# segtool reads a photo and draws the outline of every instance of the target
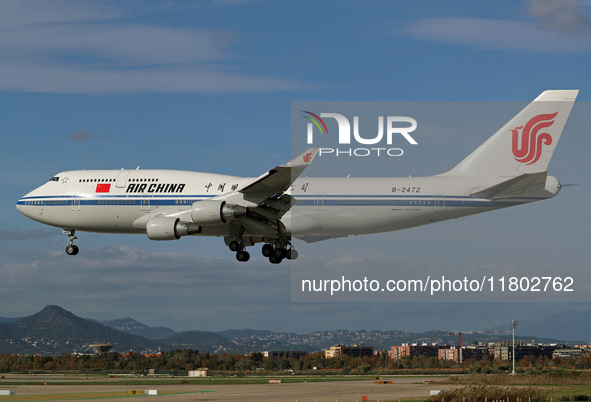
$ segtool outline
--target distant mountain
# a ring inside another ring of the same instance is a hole
[[[112,343],[115,351],[124,352],[132,349],[137,351],[146,350],[155,350],[159,347],[157,343],[135,335],[126,334],[95,322],[81,318],[58,306],[49,305],[38,313],[11,323],[0,323],[0,353],[11,353],[52,355],[75,352],[89,352],[93,350],[88,345],[95,343]]]
[[[574,341],[577,343],[591,343],[591,309],[578,312],[573,310],[549,315],[539,319],[529,320],[520,320],[516,330],[516,335],[527,337],[542,337]],[[498,326],[493,329],[507,329]]]
[[[122,318],[108,321],[100,321],[100,323],[123,332],[154,340],[160,340],[171,337],[179,333],[167,327],[150,327],[131,318]]]
[[[329,331],[321,331],[304,334],[270,332],[265,334],[254,334],[247,336],[232,338],[236,343],[248,350],[254,351],[273,350],[298,350],[315,351],[327,349],[339,343],[350,345],[362,343],[366,345],[373,346],[377,349],[382,349],[389,348],[393,345],[398,345],[403,342],[408,342],[412,341],[416,338],[416,334],[400,331],[366,331],[333,330]]]
[[[172,337],[163,340],[166,344],[171,345],[173,349],[193,349],[203,353],[205,352],[214,353],[228,352],[229,353],[244,353],[246,350],[240,347],[236,342],[225,337],[212,332],[202,331],[186,331],[178,334]]]
[[[219,335],[223,336],[227,338],[243,338],[254,337],[267,336],[272,334],[275,332],[268,330],[263,330],[241,329],[230,329],[228,330],[213,332]]]
[[[327,349],[337,344],[365,344],[379,350],[389,350],[391,346],[406,343],[448,344],[459,345],[459,335],[450,335],[444,331],[432,331],[421,333],[401,331],[359,331],[341,330],[319,331],[306,334],[280,333],[266,330],[234,329],[219,332],[197,331],[177,332],[165,327],[150,327],[130,318],[120,319],[100,322],[81,318],[58,306],[48,306],[36,314],[10,322],[0,322],[0,353],[53,355],[74,352],[91,352],[89,345],[93,343],[113,343],[113,351],[124,352],[131,350],[138,352],[145,351],[180,349],[193,349],[203,353],[249,353],[270,350],[304,350],[312,352]],[[580,335],[585,333],[587,325],[591,320],[591,309],[582,313],[570,312],[552,315],[540,320],[523,320],[517,328],[516,340],[534,340],[541,343],[587,343],[587,341],[561,341],[556,339],[589,339]],[[503,334],[463,334],[463,345],[481,342],[487,343],[511,339],[511,333]],[[540,338],[540,334],[553,337]]]
[[[238,351],[243,351],[247,352],[273,350],[305,350],[310,352],[324,350],[339,343],[348,345],[361,344],[372,346],[377,350],[389,350],[392,346],[404,343],[428,343],[459,345],[459,335],[450,335],[444,331],[431,331],[423,333],[415,333],[403,331],[379,331],[375,330],[369,331],[332,330],[330,331],[322,331],[305,334],[283,333],[277,333],[269,331],[265,334],[243,333],[250,336],[232,338],[231,341],[235,343]],[[463,339],[463,345],[468,345],[477,342],[487,343],[501,341],[510,339],[510,334],[464,334]],[[539,343],[563,343],[554,339],[536,338]],[[516,337],[516,339],[530,339],[527,337]]]
[[[0,317],[0,323],[9,323],[17,321],[21,319],[23,317],[15,318],[8,318]]]

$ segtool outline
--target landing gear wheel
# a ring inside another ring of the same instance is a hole
[[[292,249],[287,250],[286,254],[286,258],[290,260],[294,260],[297,259],[298,255],[299,255],[297,251],[296,250],[292,248]]]
[[[266,244],[262,246],[262,255],[265,257],[270,257],[273,252],[273,248],[271,245],[267,244]]]
[[[286,257],[286,250],[282,248],[276,248],[273,253],[274,256],[280,259],[282,259]]]
[[[246,251],[238,251],[236,254],[236,258],[237,260],[242,262],[246,262],[249,260],[250,256],[250,254]]]
[[[75,230],[71,229],[63,229],[63,233],[67,235],[68,237],[68,245],[66,248],[66,253],[69,255],[74,255],[78,254],[79,250],[77,246],[73,244],[74,240],[78,238],[75,235]]]
[[[237,241],[232,241],[229,243],[229,247],[231,251],[236,251],[240,250],[241,246],[239,242]]]
[[[281,263],[282,260],[283,259],[278,257],[274,254],[272,254],[269,258],[270,263],[274,264],[278,264]]]

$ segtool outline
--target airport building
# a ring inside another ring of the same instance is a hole
[[[89,345],[97,354],[101,353],[105,353],[109,351],[113,348],[113,344],[101,343],[103,344],[93,344]]]
[[[438,352],[438,359],[441,360],[450,360],[455,362],[459,362],[459,349],[452,347],[453,348],[445,349],[439,349]]]
[[[552,357],[553,358],[558,358],[565,359],[569,358],[578,357],[582,355],[583,350],[578,348],[575,348],[571,349],[557,349],[553,352]]]
[[[426,358],[435,357],[441,360],[450,360],[457,363],[471,359],[479,361],[492,358],[509,361],[513,359],[513,346],[511,341],[504,341],[502,342],[490,343],[486,345],[482,343],[462,347],[461,350],[455,346],[431,344],[412,344],[404,343],[400,346],[392,346],[389,353],[392,360],[399,360],[410,355],[410,357],[421,356]],[[568,358],[580,356],[583,352],[583,348],[566,348],[566,346],[557,344],[541,344],[525,341],[515,341],[515,356],[516,360],[520,360],[526,357],[532,357],[536,358],[542,356],[549,358],[557,357],[562,358]]]
[[[404,357],[408,356],[412,357],[417,356],[422,356],[426,358],[433,357],[438,357],[438,350],[445,348],[449,348],[449,345],[425,344],[414,344],[404,343],[400,346],[392,346],[390,352],[390,358],[394,360],[398,360]]]
[[[490,353],[489,348],[483,345],[469,345],[471,346],[462,347],[460,354],[460,349],[456,348],[455,346],[450,348],[439,349],[438,358],[441,360],[451,360],[457,363],[461,362],[460,361],[460,356],[461,354],[461,360],[465,361],[469,359],[473,359],[478,361],[482,360],[486,360],[490,357]]]
[[[338,344],[325,351],[325,358],[330,358],[342,355],[350,356],[354,357],[373,356],[374,354],[374,347],[369,346],[365,346],[361,344],[357,345],[349,346]]]
[[[531,343],[524,341],[515,341],[515,360],[520,360],[526,357],[532,357],[536,358],[542,356],[544,356],[550,359],[553,357],[553,353],[557,350],[562,350],[567,349],[565,345],[552,344],[548,345]],[[493,349],[494,359],[507,360],[513,360],[513,346],[511,341],[507,341],[494,344]]]
[[[207,368],[202,367],[195,370],[189,370],[188,372],[188,376],[191,377],[208,377],[209,375],[209,369]]]
[[[288,351],[263,351],[262,353],[264,357],[283,357],[281,358],[288,357],[292,357],[298,359],[307,355],[309,353],[306,351],[298,351],[290,350]]]

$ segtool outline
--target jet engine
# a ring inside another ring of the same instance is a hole
[[[191,210],[191,216],[194,223],[203,225],[210,224],[221,224],[231,220],[246,216],[247,212],[247,208],[239,205],[228,204],[224,201],[212,200],[205,200],[203,201],[199,201],[194,203]]]
[[[148,220],[146,227],[147,236],[152,240],[176,240],[183,236],[192,235],[197,234],[201,232],[201,226],[194,224],[195,223],[180,221],[180,218],[160,217],[156,217]]]

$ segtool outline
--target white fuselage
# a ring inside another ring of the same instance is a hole
[[[451,176],[440,175],[428,177],[388,178],[298,178],[288,192],[298,201],[282,218],[287,233],[298,238],[309,236],[342,236],[393,231],[432,223],[553,197],[560,191],[560,185],[554,177],[548,177],[546,188],[526,196],[503,199],[476,198],[470,194],[499,182],[499,178]],[[62,172],[48,182],[21,198],[17,204],[18,210],[28,217],[45,224],[71,230],[108,233],[146,233],[146,222],[153,217],[165,215],[188,219],[193,204],[226,193],[253,180],[248,178],[196,172],[167,170],[92,170]],[[211,225],[204,227],[199,235],[212,236],[227,236],[229,225]]]

